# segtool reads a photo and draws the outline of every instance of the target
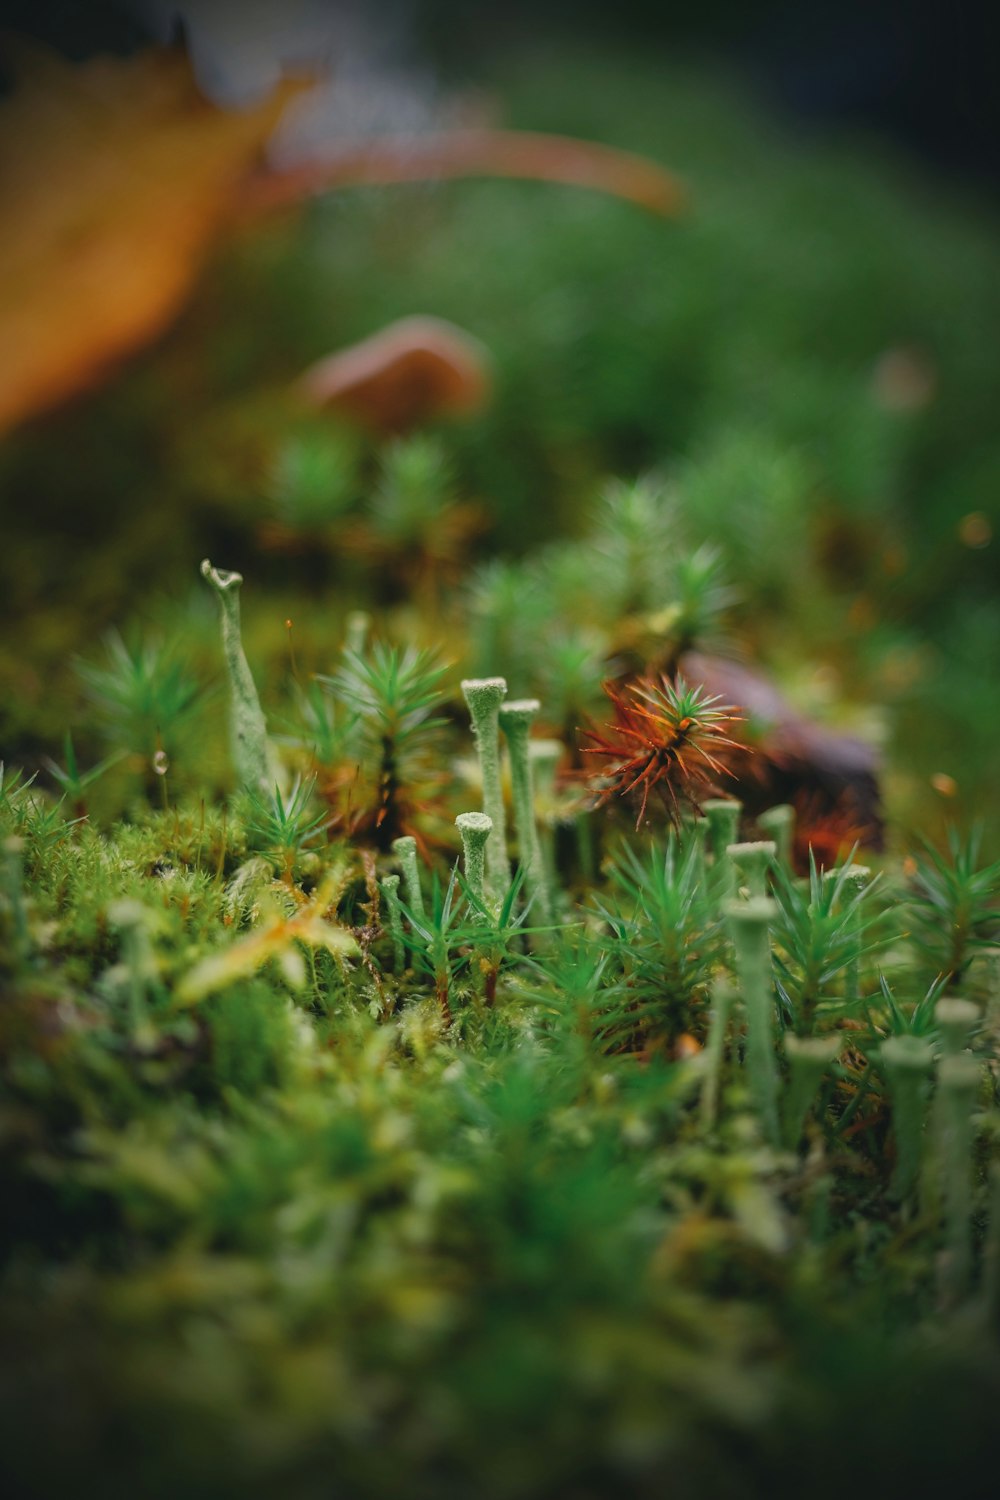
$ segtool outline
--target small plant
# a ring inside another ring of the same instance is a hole
[[[305,752],[317,767],[329,770],[337,766],[349,753],[351,736],[357,723],[357,713],[348,710],[333,697],[328,680],[312,678],[305,687],[296,682],[293,686],[293,712],[282,721],[282,732],[279,741]]]
[[[518,956],[518,944],[541,929],[524,925],[533,909],[521,901],[525,871],[519,868],[500,904],[488,899],[465,880],[461,881],[462,892],[468,907],[470,925],[467,936],[470,966],[481,982],[484,1002],[489,1006],[494,1005],[501,968],[514,956]]]
[[[672,828],[663,841],[654,840],[642,854],[624,842],[608,866],[609,898],[597,898],[594,905],[611,929],[622,989],[631,1001],[633,1038],[642,1046],[657,1041],[673,1045],[684,1033],[704,1037],[711,979],[719,961],[722,930],[713,899],[702,879],[700,852],[692,841],[683,850]]]
[[[582,753],[599,756],[608,762],[594,782],[599,807],[615,796],[626,797],[639,792],[639,809],[635,826],[638,831],[645,819],[649,797],[656,788],[672,822],[679,826],[682,804],[698,809],[699,799],[715,789],[728,770],[720,756],[738,747],[725,731],[739,716],[734,709],[700,687],[689,687],[680,675],[674,683],[664,676],[657,682],[639,680],[620,690],[611,682],[604,685],[615,712],[615,722],[586,731],[591,743]]]
[[[294,530],[314,530],[342,517],[358,497],[359,485],[357,443],[347,433],[335,430],[289,437],[279,448],[267,477],[266,490],[278,520]]]
[[[980,859],[982,830],[973,830],[964,840],[954,827],[948,833],[948,853],[942,853],[926,843],[914,870],[910,910],[914,937],[929,967],[944,976],[948,985],[960,985],[975,952],[995,941],[1000,928],[1000,914],[996,904],[1000,898],[1000,860],[985,864]]]
[[[158,784],[154,762],[158,756],[173,759],[183,745],[183,736],[200,706],[201,688],[172,650],[151,639],[130,648],[119,633],[113,630],[105,640],[105,663],[79,662],[78,671],[106,738],[117,746],[117,753],[142,757],[148,787]]]
[[[466,552],[470,539],[482,528],[484,517],[478,506],[456,499],[454,478],[448,453],[437,436],[419,434],[392,442],[381,453],[378,479],[359,544],[418,593],[434,589],[444,579],[453,577]]]
[[[615,480],[607,485],[598,508],[590,538],[592,547],[605,561],[608,585],[613,592],[608,602],[619,616],[662,607],[670,598],[670,560],[676,543],[676,513],[663,485],[654,477],[646,476],[629,483]]]
[[[50,774],[68,798],[77,817],[87,816],[86,794],[108,770],[122,758],[124,751],[117,751],[106,757],[85,772],[80,770],[71,734],[67,729],[64,739],[64,765],[60,765],[50,758],[46,758],[45,764]]]
[[[406,904],[401,907],[409,925],[403,939],[415,959],[417,967],[430,975],[444,1025],[450,1028],[453,1020],[452,1003],[454,986],[459,975],[466,969],[469,959],[468,940],[472,934],[467,911],[458,882],[458,868],[456,863],[444,891],[436,872],[432,878],[430,898],[424,911],[419,914]]]
[[[387,851],[395,838],[410,831],[436,790],[440,779],[431,757],[443,719],[436,711],[442,701],[441,685],[447,669],[436,652],[375,642],[364,654],[347,650],[334,677],[318,677],[355,716],[348,742],[350,755],[360,770],[360,779],[334,789],[342,800],[335,814],[342,825],[373,839],[379,849]],[[414,787],[422,785],[427,795],[423,800],[414,794]]]
[[[776,945],[777,987],[785,1012],[797,1035],[810,1036],[824,1019],[858,1011],[863,998],[857,988],[857,970],[861,957],[890,940],[876,933],[885,915],[871,904],[877,883],[856,882],[857,867],[850,862],[824,875],[811,853],[809,880],[804,890],[780,862],[774,866],[774,891],[778,906],[775,930]],[[846,978],[848,982],[836,994],[835,984]]]
[[[315,788],[315,779],[304,781],[297,779],[285,794],[276,784],[269,793],[247,793],[245,822],[250,845],[280,862],[284,881],[291,886],[297,861],[310,844],[314,844],[329,827],[329,814],[325,811],[313,811],[310,806]]]

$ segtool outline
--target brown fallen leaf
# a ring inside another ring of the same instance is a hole
[[[288,82],[264,104],[246,112],[224,112],[207,103],[197,89],[188,59],[179,51],[155,50],[125,59],[101,58],[77,65],[40,51],[29,57],[27,75],[0,109],[0,213],[4,226],[0,257],[0,432],[99,382],[118,359],[153,339],[171,323],[233,210],[234,203],[296,85]]]
[[[381,433],[400,432],[441,417],[471,414],[483,408],[491,390],[490,357],[484,345],[455,325],[443,319],[429,316],[413,316],[396,321],[365,339],[311,366],[297,384],[309,404],[337,410]]]

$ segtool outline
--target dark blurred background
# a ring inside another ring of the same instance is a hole
[[[571,8],[573,38],[608,39],[674,55],[678,49],[717,57],[736,65],[757,87],[762,97],[806,129],[848,125],[878,130],[930,164],[1000,189],[1000,97],[995,78],[996,7],[985,0],[917,4],[910,0],[872,0],[851,4],[825,0],[705,0],[696,6],[629,0],[610,6],[603,0],[581,0]],[[39,39],[78,59],[103,50],[126,52],[183,24],[197,37],[206,29],[220,36],[271,27],[292,36],[296,23],[319,35],[328,22],[333,52],[346,26],[355,46],[360,33],[374,50],[423,60],[443,73],[465,76],[476,61],[500,50],[519,50],[567,28],[569,7],[557,0],[471,7],[462,0],[380,0],[377,5],[352,4],[347,0],[315,0],[307,5],[240,4],[238,0],[194,0],[185,6],[159,0],[7,0],[1,8],[6,29]]]

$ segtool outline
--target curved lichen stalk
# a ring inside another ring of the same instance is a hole
[[[268,741],[266,723],[254,681],[242,645],[240,622],[239,589],[243,581],[241,573],[214,568],[206,558],[201,565],[201,574],[216,592],[220,605],[222,624],[222,639],[230,690],[230,724],[233,764],[240,785],[251,790],[271,790],[281,779],[281,772]]]

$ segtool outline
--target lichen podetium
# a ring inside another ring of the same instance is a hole
[[[220,604],[223,646],[230,689],[230,726],[233,763],[239,784],[244,788],[270,790],[282,776],[268,743],[266,723],[254,680],[243,648],[241,636],[239,590],[243,580],[241,573],[214,568],[207,558],[201,565],[201,574],[216,592]]]

